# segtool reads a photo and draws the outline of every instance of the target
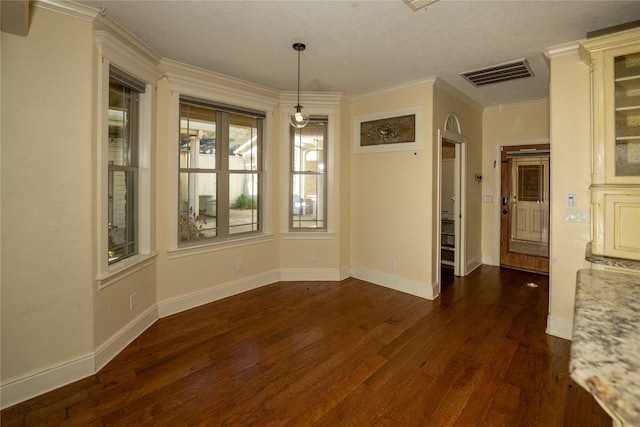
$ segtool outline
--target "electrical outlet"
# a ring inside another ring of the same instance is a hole
[[[244,267],[243,260],[238,260],[237,263],[237,272],[239,272],[243,271]]]
[[[130,295],[130,310],[132,310],[136,308],[137,304],[137,295],[135,292]]]
[[[315,262],[316,258],[316,256],[315,252],[311,251],[313,252],[309,252],[309,261],[311,262]]]

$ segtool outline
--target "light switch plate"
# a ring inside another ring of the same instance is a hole
[[[587,209],[580,209],[575,208],[571,209],[567,209],[567,219],[566,217],[567,222],[588,223],[590,222],[590,211]]]

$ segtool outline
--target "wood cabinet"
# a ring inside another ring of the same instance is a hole
[[[640,260],[640,29],[634,29],[591,39],[581,42],[580,51],[582,60],[592,68],[592,177],[591,181],[592,223],[592,253],[600,255]]]

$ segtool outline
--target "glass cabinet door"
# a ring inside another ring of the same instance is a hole
[[[615,177],[634,176],[640,176],[640,52],[614,57],[615,110]]]

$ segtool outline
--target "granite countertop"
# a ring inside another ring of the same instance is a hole
[[[570,375],[575,381],[605,404],[627,423],[631,425],[640,425],[640,275],[636,274],[593,270],[580,270],[577,277],[573,337],[571,348]]]
[[[600,255],[593,254],[591,248],[591,243],[588,243],[587,246],[585,259],[590,262],[596,264],[614,267],[624,268],[629,269],[640,270],[640,261],[611,257]]]

